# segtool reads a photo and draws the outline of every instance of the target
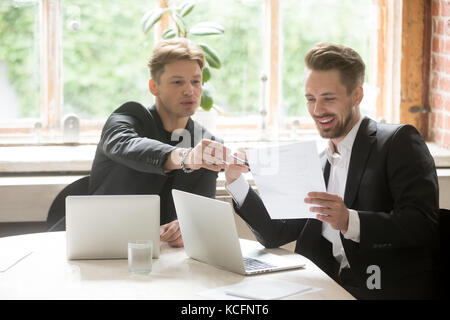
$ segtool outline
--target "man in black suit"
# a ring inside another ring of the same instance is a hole
[[[155,48],[148,64],[151,75],[149,86],[150,91],[155,97],[155,105],[147,108],[136,102],[127,102],[113,112],[104,125],[91,171],[89,189],[91,194],[158,194],[161,200],[160,205],[160,238],[171,246],[180,247],[183,243],[174,206],[171,192],[174,188],[213,198],[216,192],[216,181],[218,172],[225,167],[222,157],[228,150],[204,128],[190,118],[200,103],[202,92],[202,69],[205,63],[205,58],[201,49],[187,39],[174,39],[160,42]]]
[[[321,157],[328,192],[310,192],[307,198],[298,200],[313,204],[311,211],[317,213],[316,219],[272,220],[258,195],[248,185],[240,173],[248,171],[243,165],[231,165],[226,168],[227,189],[233,196],[236,211],[248,224],[260,242],[267,247],[277,247],[296,240],[296,252],[310,259],[358,299],[397,299],[434,298],[436,294],[436,267],[438,228],[438,184],[434,162],[421,136],[413,126],[381,124],[360,115],[359,105],[363,97],[364,64],[360,56],[353,50],[344,46],[322,43],[310,49],[305,58],[306,65],[305,92],[308,110],[314,121],[321,136],[329,139],[328,147]],[[237,156],[245,157],[244,153]]]

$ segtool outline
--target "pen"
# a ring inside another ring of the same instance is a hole
[[[232,155],[230,156],[232,157],[248,167],[249,167],[249,163],[246,161],[236,156]]]

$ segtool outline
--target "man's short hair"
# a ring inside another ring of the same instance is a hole
[[[347,87],[347,94],[350,94],[354,90],[357,85],[363,85],[365,76],[365,65],[360,55],[351,48],[336,44],[328,43],[318,43],[308,51],[305,57],[305,63],[308,69],[318,71],[326,71],[336,69],[340,72],[341,82]]]
[[[173,38],[175,39],[164,40],[160,41],[155,47],[148,63],[148,66],[150,70],[151,77],[158,83],[166,65],[179,60],[186,60],[195,61],[198,63],[201,70],[205,64],[205,57],[202,49],[191,41],[185,38]]]

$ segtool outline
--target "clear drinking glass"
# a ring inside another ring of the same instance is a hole
[[[152,254],[153,244],[151,240],[139,240],[135,241],[128,241],[128,267],[130,272],[138,274],[149,274],[152,270]]]

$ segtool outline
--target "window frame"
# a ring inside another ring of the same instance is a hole
[[[5,139],[0,141],[0,145],[16,145],[59,144],[63,145],[61,128],[63,101],[62,56],[62,27],[61,0],[36,0],[40,3],[41,25],[40,43],[41,69],[41,103],[39,119],[20,119],[11,124],[0,123],[0,139],[15,135],[21,136],[23,139]],[[238,129],[244,130],[254,130],[264,125],[270,128],[293,130],[298,134],[311,134],[315,126],[309,117],[296,119],[291,117],[280,118],[281,92],[281,16],[280,9],[282,0],[264,0],[264,18],[265,24],[263,42],[263,66],[266,77],[264,95],[260,100],[263,106],[259,115],[259,120],[255,121],[253,116],[248,118],[252,120],[247,123],[228,121],[216,124],[219,135],[222,131]],[[379,19],[380,26],[377,37],[378,42],[376,56],[382,58],[376,59],[376,68],[382,72],[374,72],[376,78],[373,82],[381,86],[377,99],[376,115],[378,120],[383,118],[394,122],[398,117],[392,115],[392,110],[387,110],[386,106],[399,99],[388,92],[389,84],[398,72],[391,65],[398,66],[394,60],[399,60],[402,48],[398,51],[398,40],[401,36],[402,29],[399,36],[397,20],[395,32],[389,24],[396,21],[393,12],[397,12],[400,5],[400,12],[406,1],[393,7],[388,4],[392,1],[384,0],[373,0],[379,11]],[[105,120],[97,121],[81,119],[80,124],[80,144],[93,144],[97,142],[102,127]],[[156,41],[169,22],[163,17],[155,29]],[[393,48],[395,53],[389,61],[389,65],[381,63],[386,55],[386,51]],[[40,121],[42,126],[40,130],[41,140],[36,138],[35,122]],[[169,0],[159,0],[161,7],[167,7]],[[388,35],[396,35],[393,44],[386,43],[391,39]],[[393,110],[399,110],[395,104]],[[296,127],[292,123],[297,123]]]

